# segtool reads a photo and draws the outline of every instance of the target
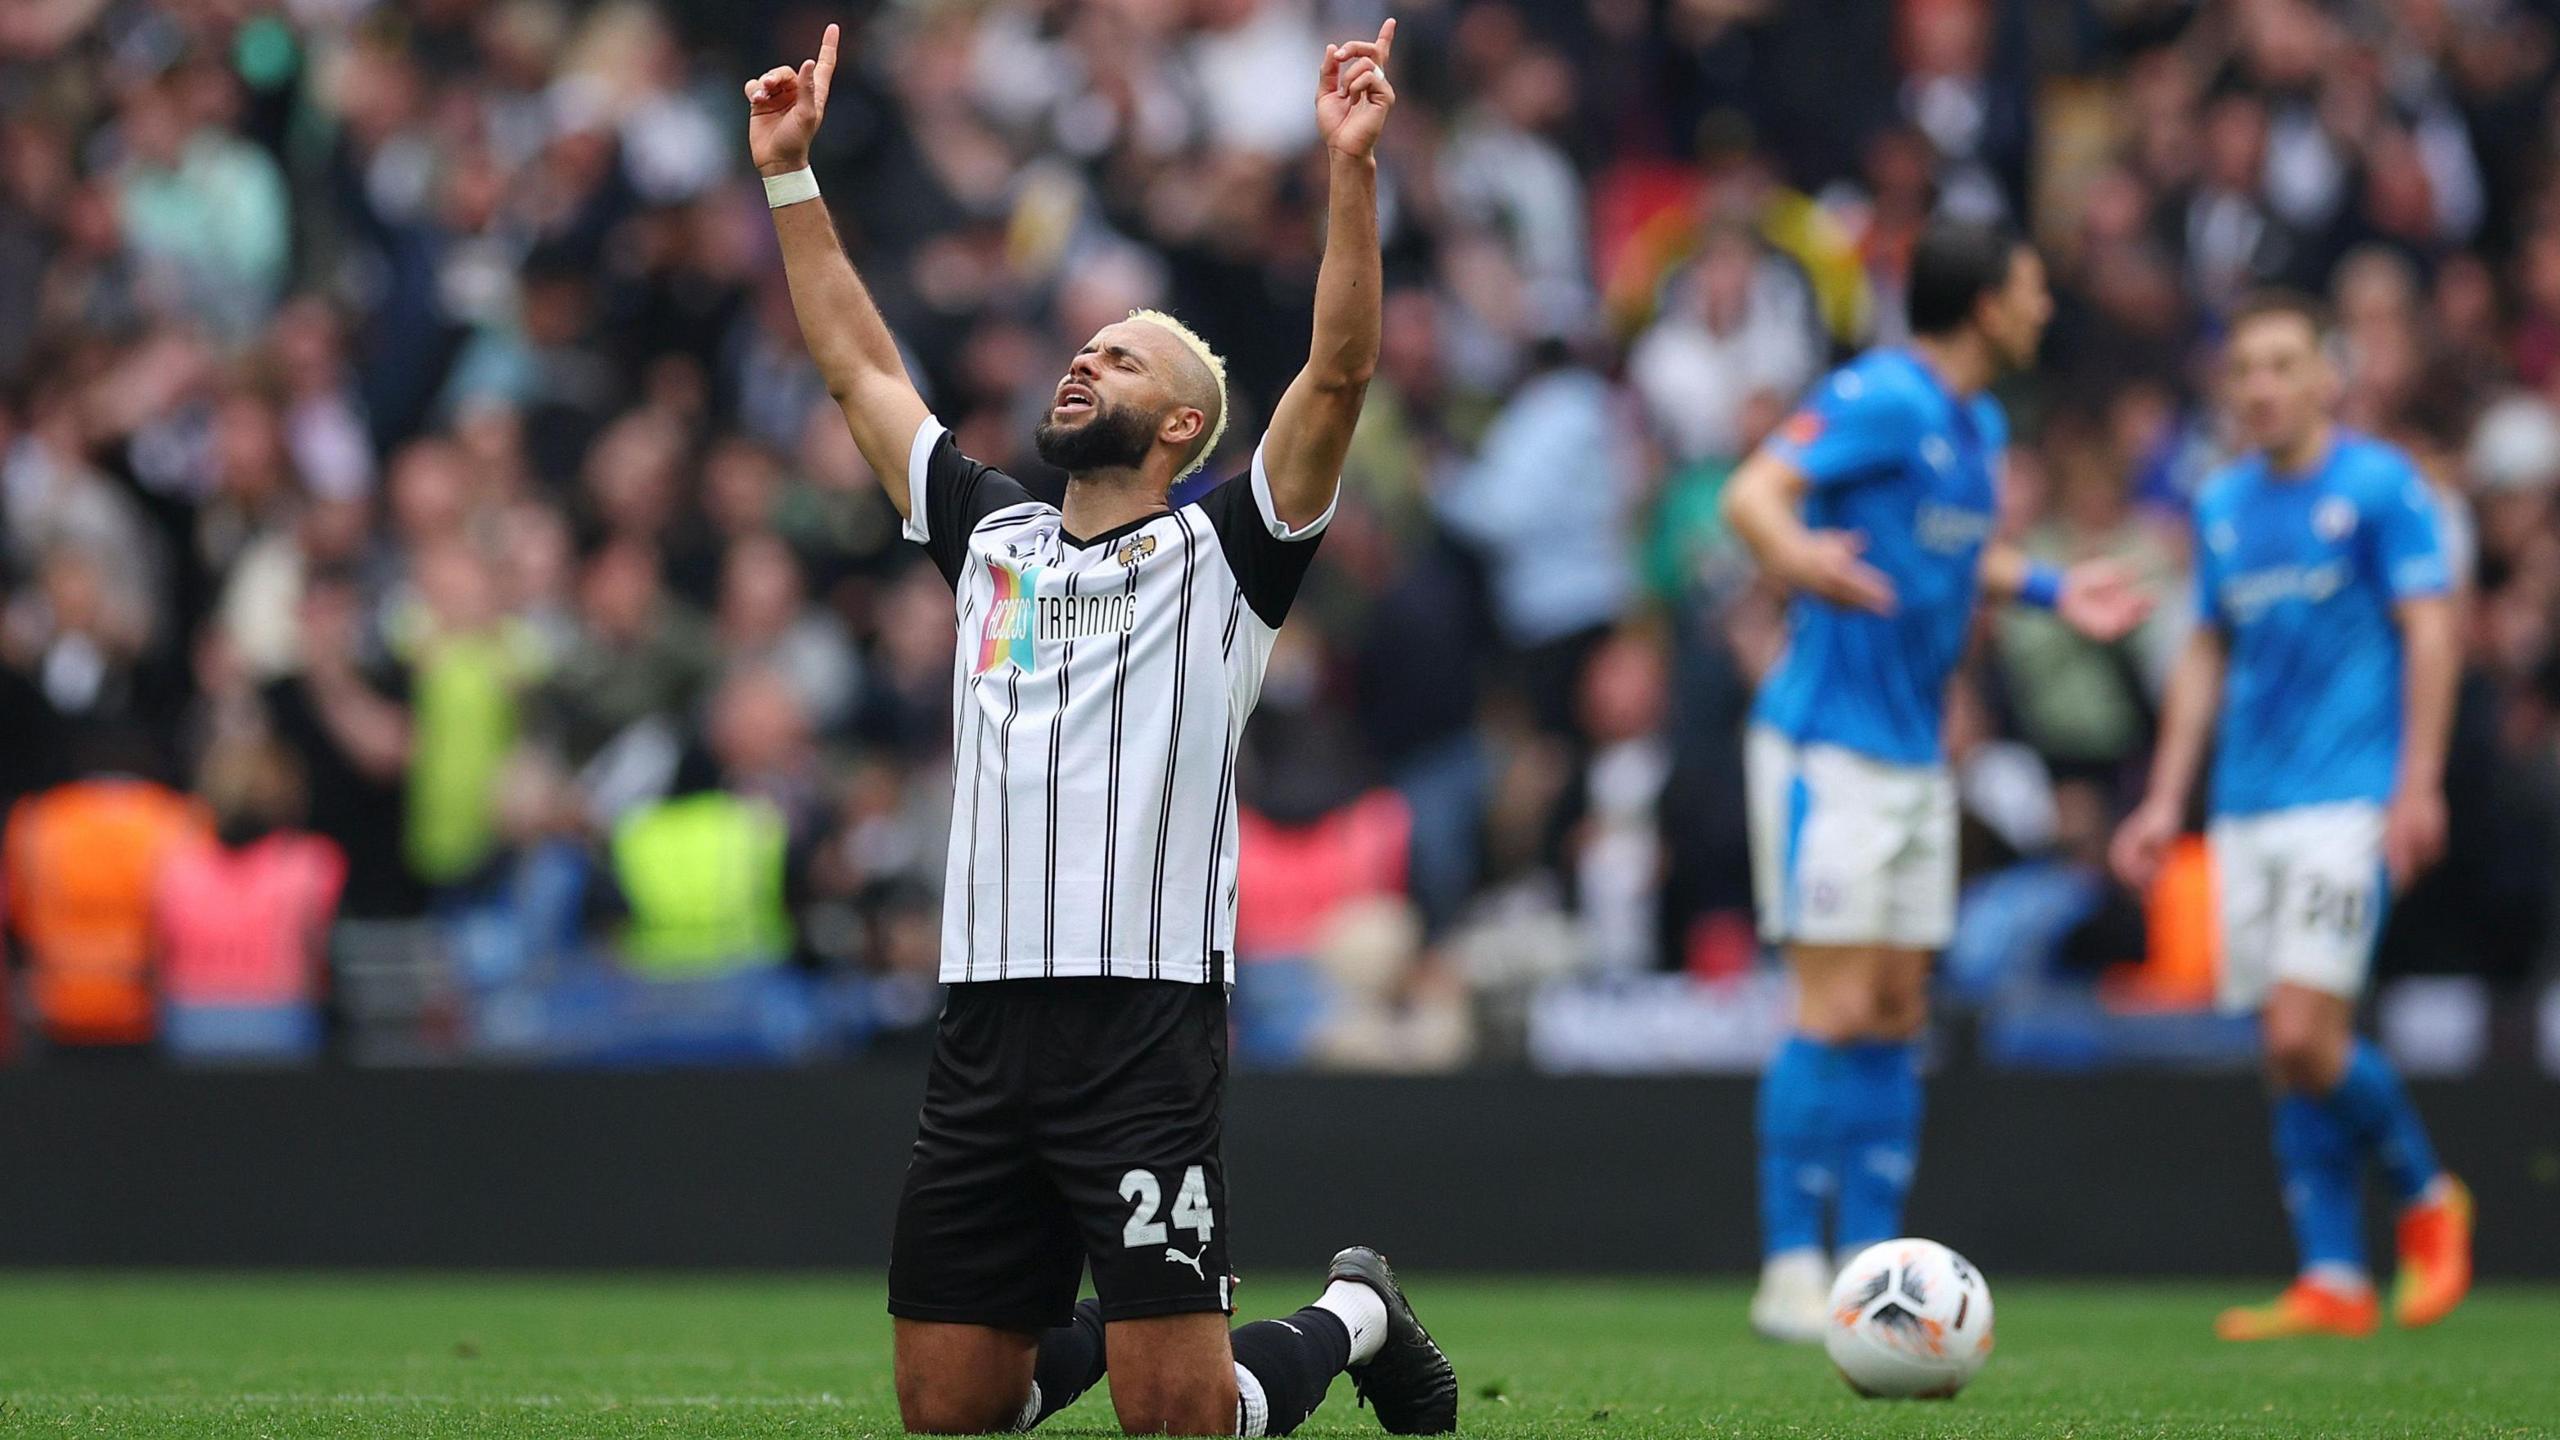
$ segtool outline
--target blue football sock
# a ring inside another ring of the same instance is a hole
[[[2404,1206],[2420,1198],[2442,1171],[2424,1125],[2391,1064],[2373,1043],[2359,1039],[2355,1044],[2347,1070],[2326,1100],[2360,1141],[2376,1156],[2398,1202]]]
[[[1826,1206],[1837,1184],[1837,1115],[1829,1097],[1831,1074],[1838,1069],[1836,1048],[1800,1035],[1786,1040],[1762,1074],[1757,1103],[1758,1175],[1764,1256],[1775,1256],[1799,1249],[1822,1249]]]
[[[1924,1103],[1916,1043],[1908,1041],[1862,1042],[1840,1048],[1844,1060],[1834,1099],[1842,1115],[1837,1246],[1843,1253],[1903,1234],[1903,1208],[1916,1168]]]
[[[2283,1186],[2283,1198],[2292,1226],[2302,1271],[2349,1268],[2360,1274],[2367,1270],[2360,1209],[2361,1142],[2329,1098],[2290,1093],[2277,1097],[2274,1114],[2275,1147]]]

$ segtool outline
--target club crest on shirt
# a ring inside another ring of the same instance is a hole
[[[2344,538],[2354,529],[2357,517],[2353,503],[2344,496],[2333,495],[2323,498],[2315,507],[2312,514],[2312,524],[2315,534],[2324,541],[2334,543]]]
[[[1150,534],[1142,534],[1132,537],[1121,545],[1116,554],[1117,563],[1124,568],[1133,567],[1152,556],[1158,547],[1157,538]]]

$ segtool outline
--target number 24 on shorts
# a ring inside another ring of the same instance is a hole
[[[1124,1230],[1124,1247],[1132,1249],[1166,1244],[1170,1234],[1162,1216],[1163,1197],[1161,1184],[1154,1172],[1134,1168],[1125,1174],[1118,1187],[1120,1195],[1135,1206]],[[1194,1231],[1202,1245],[1208,1244],[1215,1224],[1208,1200],[1203,1166],[1193,1165],[1184,1170],[1169,1217],[1172,1228]]]

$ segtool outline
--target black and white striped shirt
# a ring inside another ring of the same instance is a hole
[[[954,674],[954,809],[945,889],[941,979],[947,983],[1042,977],[1152,978],[1201,983],[1231,980],[1238,867],[1234,766],[1238,739],[1257,698],[1270,649],[1333,510],[1294,531],[1277,516],[1258,446],[1250,469],[1191,503],[1086,539],[1066,534],[1059,508],[1036,500],[1012,477],[963,456],[943,426],[928,418],[910,448],[908,538],[923,544],[954,588],[959,642]]]

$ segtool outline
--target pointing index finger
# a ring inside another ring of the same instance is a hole
[[[1390,16],[1383,22],[1376,41],[1378,57],[1382,64],[1391,52],[1393,40],[1398,22]]]
[[[837,64],[840,26],[829,22],[824,32],[817,56],[814,80],[819,104],[824,105],[831,87],[832,76]]]

